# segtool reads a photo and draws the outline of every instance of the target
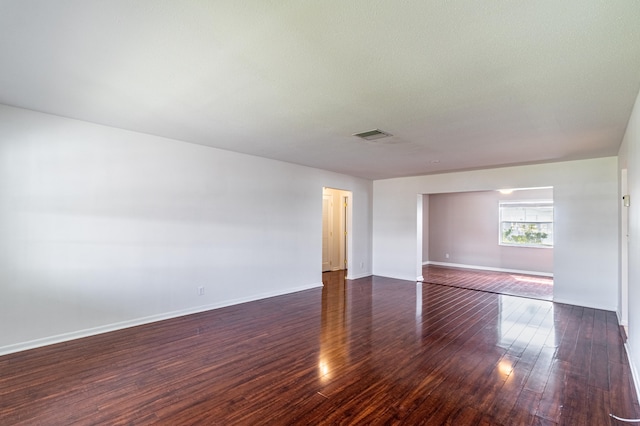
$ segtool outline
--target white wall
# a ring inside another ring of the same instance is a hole
[[[628,251],[628,346],[631,363],[637,387],[640,382],[638,371],[640,364],[640,265],[638,261],[640,256],[640,207],[640,94],[635,103],[620,150],[620,168],[627,168],[628,192],[631,197],[631,203],[628,209],[629,238]],[[622,194],[620,194],[619,203]]]
[[[321,285],[322,186],[328,186],[353,191],[353,230],[352,235],[353,276],[362,276],[371,274],[372,185],[370,181],[299,166],[0,105],[0,354],[135,324]],[[205,294],[199,297],[197,287],[204,286]]]
[[[415,198],[417,194],[425,194],[549,186],[554,186],[555,229],[554,266],[554,301],[611,310],[616,310],[618,295],[618,242],[617,161],[616,156],[597,159],[503,168],[374,181],[373,232],[373,274],[410,280],[415,280],[416,263],[422,260],[416,257],[416,238],[422,238],[417,232]]]

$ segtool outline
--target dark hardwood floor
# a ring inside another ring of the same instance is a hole
[[[433,284],[445,285],[454,287],[471,289],[502,294],[546,300],[553,300],[553,278],[549,277],[523,274],[445,267],[433,265],[425,265],[423,269],[423,281]]]
[[[640,413],[619,328],[613,312],[444,286],[373,277],[345,282],[343,273],[324,274],[325,287],[174,319],[0,357],[0,425],[190,424],[251,425],[345,424],[468,425],[617,425],[608,414],[638,418]]]

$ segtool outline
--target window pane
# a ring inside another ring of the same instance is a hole
[[[553,244],[553,224],[549,222],[502,222],[501,242],[505,244],[536,246],[544,246],[551,247]]]
[[[540,247],[553,247],[553,206],[552,202],[524,202],[520,203],[514,202],[504,203],[500,203],[500,236],[499,240],[501,244]]]

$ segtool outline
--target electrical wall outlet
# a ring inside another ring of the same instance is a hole
[[[445,253],[445,258],[447,259],[451,258],[450,257],[449,253]]]
[[[205,290],[204,286],[199,286],[198,289],[198,294],[199,296],[203,296],[205,294]]]

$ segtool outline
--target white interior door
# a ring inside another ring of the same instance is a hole
[[[348,230],[348,210],[349,196],[344,194],[341,198],[340,207],[341,226],[340,227],[340,264],[343,269],[347,269],[348,237],[347,239]]]
[[[329,194],[323,194],[322,215],[322,270],[323,272],[332,270],[332,264],[333,230],[333,196]]]

